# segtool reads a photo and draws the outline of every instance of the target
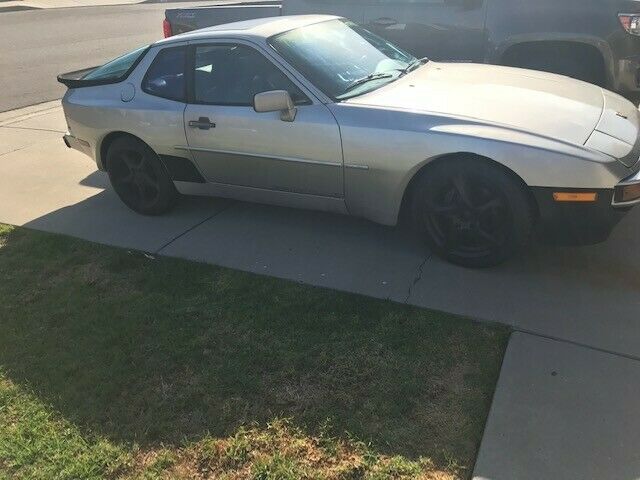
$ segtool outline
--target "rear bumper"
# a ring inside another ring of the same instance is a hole
[[[77,150],[87,155],[91,156],[91,148],[90,143],[86,141],[78,138],[68,133],[63,136],[63,140],[66,146],[69,148]]]
[[[564,245],[589,245],[603,242],[609,237],[614,228],[622,219],[632,206],[639,201],[622,204],[615,202],[613,189],[570,189],[574,193],[596,192],[597,196],[595,202],[557,202],[554,198],[553,193],[559,191],[567,192],[567,189],[540,187],[532,189],[539,208],[539,218],[537,232],[540,239],[547,242]]]

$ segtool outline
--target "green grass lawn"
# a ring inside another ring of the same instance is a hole
[[[476,324],[460,317],[196,263],[166,258],[150,259],[143,255],[70,238],[0,225],[0,479],[132,479],[174,478],[195,479],[437,479],[464,478],[470,475],[498,374],[508,334],[506,328]]]

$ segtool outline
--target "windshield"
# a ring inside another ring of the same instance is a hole
[[[83,77],[83,80],[116,80],[124,77],[146,50],[149,46],[144,46],[111,61],[92,71]]]
[[[389,42],[348,20],[332,20],[295,29],[272,37],[269,43],[281,56],[328,96],[334,100],[342,100],[371,91],[397,79],[417,59]]]

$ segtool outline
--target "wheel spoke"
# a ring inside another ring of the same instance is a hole
[[[448,216],[449,215],[460,211],[461,207],[456,203],[451,203],[446,205],[442,205],[431,202],[427,204],[427,214]]]
[[[141,184],[148,188],[155,190],[158,190],[157,182],[154,181],[148,173],[143,171],[138,173],[138,178]]]
[[[145,188],[143,184],[139,182],[135,182],[135,186],[137,190],[138,197],[141,205],[145,203]]]
[[[119,182],[123,184],[132,184],[134,180],[134,176],[133,171],[129,170],[129,172],[124,176],[117,180]]]
[[[459,246],[461,242],[461,233],[452,222],[446,222],[444,230],[445,239],[447,244],[451,247],[455,248]]]
[[[131,170],[137,170],[142,168],[144,161],[142,156],[136,152],[132,151],[125,151],[122,155],[124,162],[129,168]]]
[[[493,198],[480,205],[475,207],[475,210],[481,213],[485,213],[489,211],[493,211],[502,208],[503,206],[502,202],[497,198]]]
[[[464,204],[468,207],[473,207],[473,203],[469,187],[469,183],[464,175],[458,174],[452,178],[453,184],[458,195]]]

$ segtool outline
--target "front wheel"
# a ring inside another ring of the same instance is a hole
[[[114,140],[108,149],[106,167],[113,188],[125,205],[136,212],[146,215],[158,215],[166,212],[174,206],[178,195],[174,185],[165,168],[153,150],[142,141],[132,137],[121,137]]]
[[[437,255],[454,264],[475,268],[495,266],[503,262],[525,248],[530,238],[533,226],[532,209],[524,186],[511,175],[500,168],[480,159],[455,158],[442,160],[427,169],[418,180],[414,187],[411,204],[411,212],[414,223],[423,234],[430,247]]]

